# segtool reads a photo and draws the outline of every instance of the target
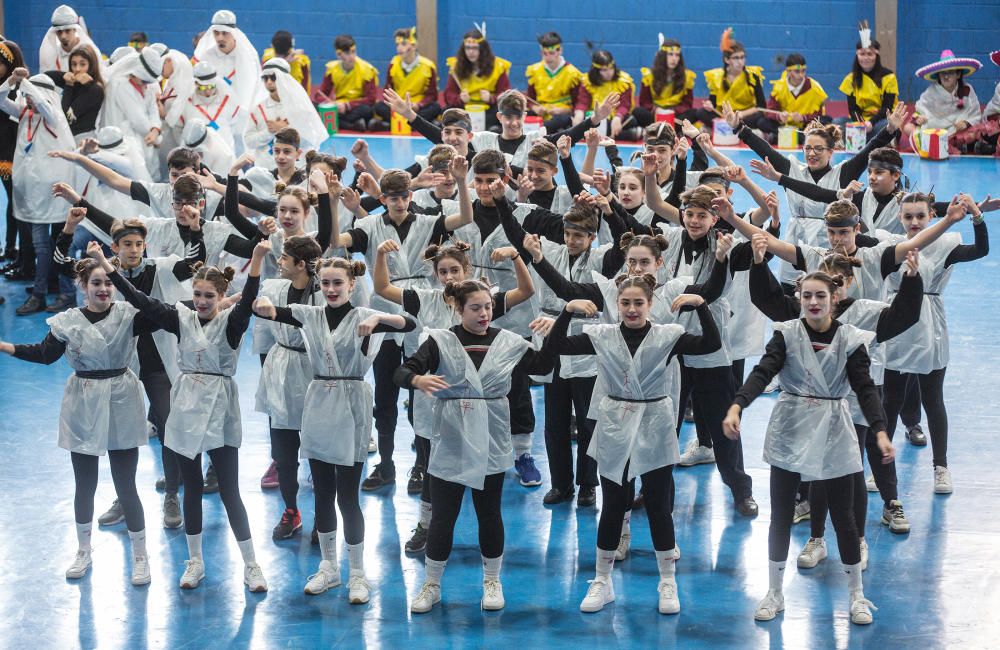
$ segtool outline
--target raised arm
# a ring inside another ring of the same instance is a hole
[[[125,177],[84,155],[74,151],[51,151],[48,155],[55,158],[59,158],[73,162],[103,183],[118,192],[130,197],[132,180]]]
[[[567,336],[569,325],[574,313],[579,313],[589,316],[594,316],[599,310],[594,303],[584,300],[574,300],[567,303],[557,318],[545,340],[544,347],[553,354],[568,355],[595,355],[596,351],[590,338],[587,334]]]
[[[99,261],[114,285],[126,300],[140,311],[145,317],[159,325],[166,331],[178,336],[180,331],[178,314],[176,308],[149,296],[136,288],[113,267],[104,256],[99,243],[93,240],[88,246],[87,254]]]
[[[972,213],[975,219],[982,218],[978,206],[972,198],[965,194],[959,194],[953,198],[944,217],[934,224],[926,228],[916,235],[895,245],[895,261],[897,265],[902,263],[910,251],[919,250],[928,246],[935,241],[942,235],[954,224],[965,218],[966,214]]]
[[[377,248],[372,278],[374,291],[383,298],[391,302],[403,305],[403,290],[391,284],[387,256],[399,250],[399,244],[395,241],[390,239],[383,242]]]
[[[736,216],[732,208],[732,204],[726,198],[718,197],[713,200],[713,205],[719,217],[730,224],[748,240],[752,240],[755,235],[762,235],[766,237],[768,242],[768,250],[777,256],[791,264],[795,264],[797,260],[797,251],[795,245],[785,242],[747,221]]]
[[[530,299],[534,295],[535,290],[532,278],[520,251],[513,247],[501,247],[493,251],[491,257],[492,262],[496,263],[504,259],[512,259],[517,284],[516,288],[506,292],[506,310]]]
[[[657,154],[643,154],[642,159],[645,182],[645,201],[647,206],[662,218],[672,223],[680,225],[682,222],[679,209],[669,204],[661,197],[657,180]]]
[[[452,231],[473,222],[473,209],[466,180],[468,172],[469,164],[466,158],[459,156],[453,156],[449,166],[450,172],[456,181],[460,213],[456,215],[447,215],[444,220],[445,230]]]
[[[702,331],[701,335],[696,335],[685,333],[680,336],[671,351],[670,356],[681,354],[698,356],[711,353],[720,349],[722,345],[721,337],[718,328],[707,304],[701,296],[690,294],[682,294],[675,299],[671,307],[672,311],[676,312],[685,307],[695,307]]]
[[[917,252],[911,252],[907,257],[906,264],[907,268],[900,283],[899,291],[895,294],[891,303],[879,316],[875,331],[877,341],[883,342],[903,333],[919,321],[923,300],[923,284],[922,277],[918,271],[918,256]]]
[[[545,282],[557,297],[568,302],[579,299],[593,302],[601,311],[604,307],[603,296],[598,286],[594,283],[583,283],[573,282],[567,279],[546,260],[544,259],[538,235],[527,235],[524,240],[523,247],[531,257],[533,266],[541,279]]]
[[[584,187],[572,158],[571,153],[572,142],[569,137],[564,135],[557,142],[561,166],[564,174],[566,187],[573,196],[585,191]]]

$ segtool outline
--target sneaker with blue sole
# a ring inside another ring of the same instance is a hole
[[[521,485],[527,487],[535,487],[541,485],[541,475],[535,464],[533,457],[527,453],[519,455],[515,460],[514,467],[519,479]]]

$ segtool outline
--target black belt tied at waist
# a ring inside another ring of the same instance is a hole
[[[201,375],[221,377],[229,377],[231,376],[220,373],[207,372],[199,371],[181,371],[181,374],[188,375]]]
[[[285,349],[301,353],[305,353],[308,351],[304,347],[292,346],[286,345],[279,342],[277,345]]]
[[[312,380],[321,381],[363,381],[363,376],[332,376],[314,375]]]
[[[468,396],[466,397],[445,397],[437,398],[446,401],[474,400],[492,401],[491,400],[505,399],[506,396],[491,397],[477,396]]]
[[[645,399],[638,399],[628,398],[617,396],[608,395],[607,397],[615,401],[631,403],[651,403],[661,401],[668,398],[668,396],[662,396],[653,398]]]
[[[842,397],[828,397],[809,395],[803,395],[794,393],[787,391],[783,391],[789,395],[805,399],[811,399],[829,401],[838,401],[846,398]]]
[[[79,370],[75,371],[76,376],[83,379],[87,379],[102,380],[109,379],[124,375],[128,369],[126,368],[122,368],[118,369],[90,370]]]

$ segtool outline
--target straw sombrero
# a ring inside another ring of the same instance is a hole
[[[940,72],[952,70],[961,72],[967,76],[980,69],[982,65],[980,61],[972,58],[960,57],[956,57],[951,50],[943,50],[939,60],[935,62],[920,68],[915,72],[916,76],[921,77],[929,81],[937,81],[936,77]]]

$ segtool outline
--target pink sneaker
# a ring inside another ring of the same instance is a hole
[[[261,489],[275,489],[279,487],[279,483],[277,465],[276,461],[272,461],[270,465],[264,474],[261,480]]]

